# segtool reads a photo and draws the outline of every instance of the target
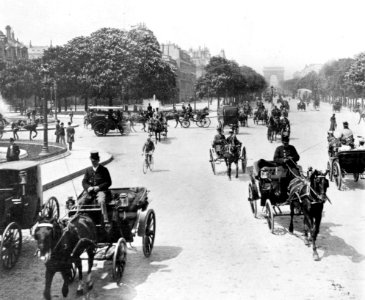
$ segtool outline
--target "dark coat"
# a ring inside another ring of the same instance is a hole
[[[86,171],[86,172],[82,181],[82,185],[84,189],[85,190],[86,190],[90,187],[98,186],[101,191],[105,191],[111,186],[112,182],[108,169],[102,165],[99,165],[95,172],[94,171],[92,167],[89,167]]]
[[[295,148],[293,145],[288,145],[286,146],[282,145],[278,147],[277,146],[274,156],[274,161],[279,164],[281,165],[284,164],[284,159],[289,158],[287,157],[292,157],[293,161],[295,162],[299,161],[300,157]]]
[[[66,128],[67,138],[67,142],[70,143],[74,142],[75,129],[71,126],[70,126]]]
[[[14,143],[13,146],[13,150],[11,154],[10,146],[8,147],[6,157],[8,162],[9,161],[14,161],[19,160],[19,156],[20,152],[19,146]]]

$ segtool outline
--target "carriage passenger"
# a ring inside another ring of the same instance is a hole
[[[226,139],[223,133],[222,132],[222,128],[218,127],[220,128],[217,128],[217,132],[218,132],[215,136],[212,144],[213,148],[215,148],[218,155],[221,155],[221,151],[222,147],[226,142]]]
[[[349,129],[349,125],[347,121],[343,122],[343,129],[340,133],[340,138],[339,138],[342,144],[350,146],[352,148],[354,148],[354,142],[353,133],[351,129]]]
[[[239,147],[243,144],[237,139],[236,135],[235,130],[230,130],[229,132],[230,136],[226,138],[227,143],[233,145],[231,146]]]

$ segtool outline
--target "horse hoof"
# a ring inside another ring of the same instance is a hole
[[[320,259],[318,253],[313,253],[313,257],[314,261],[320,261]]]

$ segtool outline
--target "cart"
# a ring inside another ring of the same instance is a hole
[[[108,190],[107,197],[107,208],[109,219],[112,225],[109,231],[105,230],[101,208],[97,203],[93,203],[80,206],[82,207],[74,206],[70,207],[68,214],[69,219],[78,213],[89,215],[96,225],[97,231],[97,250],[94,260],[111,260],[113,265],[112,275],[114,280],[119,284],[122,278],[125,267],[127,255],[127,242],[132,242],[136,234],[142,238],[142,247],[145,258],[151,255],[155,239],[156,223],[156,217],[153,209],[147,209],[149,204],[148,197],[148,190],[143,187],[134,187],[132,188],[113,188]],[[77,273],[74,270],[73,274]]]
[[[216,165],[223,163],[225,164],[225,159],[223,155],[223,145],[214,145],[216,146],[211,147],[209,151],[209,155],[210,159],[209,161],[211,165],[212,169],[214,175],[216,175]],[[246,148],[243,146],[241,150],[240,161],[241,159],[241,166],[243,174],[245,174],[246,170],[247,162],[247,157]]]
[[[41,172],[39,163],[32,161],[23,160],[10,162],[0,164],[0,232],[1,236],[0,253],[0,261],[4,269],[10,269],[14,267],[20,256],[22,245],[22,230],[31,228],[36,222],[39,215],[57,219],[59,218],[59,205],[56,198],[52,197],[43,204],[43,194],[41,176]]]
[[[365,150],[358,150],[351,150],[336,152],[332,157],[330,156],[327,164],[327,168],[329,171],[331,181],[335,181],[338,190],[341,190],[345,176],[353,175],[354,182],[356,182],[360,179],[365,179]]]
[[[239,130],[239,111],[238,107],[225,105],[218,109],[217,114],[219,126],[224,130],[224,126],[229,126],[235,129],[237,134],[238,134]]]

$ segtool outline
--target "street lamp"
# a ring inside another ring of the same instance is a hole
[[[43,115],[44,119],[43,124],[44,128],[43,143],[42,149],[39,155],[41,155],[40,156],[49,154],[48,143],[48,131],[47,106],[47,93],[48,89],[47,89],[49,82],[49,74],[48,65],[44,64],[41,71],[41,75],[43,76],[43,86],[44,96]]]

